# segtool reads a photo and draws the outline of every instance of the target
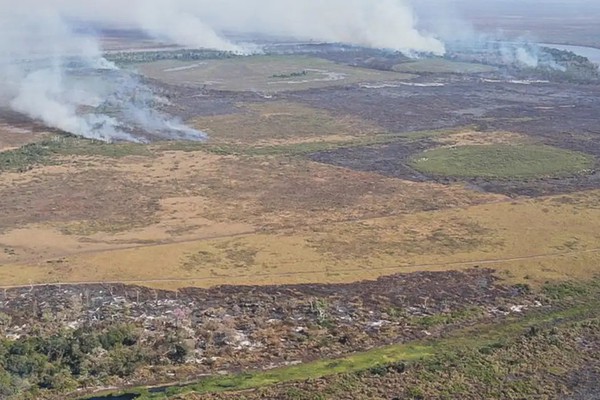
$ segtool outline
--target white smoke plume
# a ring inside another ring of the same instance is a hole
[[[557,0],[419,0],[415,5],[416,10],[421,17],[419,26],[430,31],[444,41],[449,54],[457,51],[486,54],[482,59],[504,65],[565,71],[565,67],[560,65],[536,43],[541,39],[535,36],[540,33],[538,24],[533,24],[532,28],[539,31],[525,29],[528,23],[522,23],[522,32],[506,32],[502,27],[502,22],[508,20],[539,21],[541,13],[551,18],[545,22],[549,26],[567,16],[580,15],[584,8],[593,14],[600,11],[600,5],[594,5],[594,0],[572,0],[568,2]]]
[[[226,39],[222,32],[241,34],[256,34],[291,37],[296,39],[335,42],[410,52],[426,52],[441,54],[445,51],[443,43],[432,36],[417,30],[416,26],[418,21],[407,0],[198,0],[130,0],[125,7],[120,0],[101,0],[93,3],[76,0],[45,0],[56,3],[69,17],[138,27],[153,35],[190,47],[202,47],[236,51],[243,50],[239,45]]]
[[[89,138],[107,141],[121,140],[138,141],[146,140],[136,132],[146,133],[158,138],[169,138],[204,139],[204,134],[193,130],[155,110],[153,104],[156,100],[155,96],[129,72],[122,71],[102,57],[102,52],[94,38],[77,34],[70,29],[64,15],[49,2],[37,4],[34,8],[29,2],[11,4],[9,9],[2,0],[0,11],[0,87],[2,93],[0,105],[44,122],[47,126]]]
[[[94,37],[76,32],[71,26],[95,25],[139,29],[157,38],[188,47],[217,49],[242,53],[249,51],[245,45],[231,41],[224,33],[243,35],[257,34],[308,40],[319,40],[398,50],[408,53],[417,52],[444,54],[444,44],[434,37],[416,30],[417,19],[405,0],[132,0],[126,3],[120,0],[83,1],[79,0],[0,0],[0,104],[39,120],[52,127],[83,136],[103,140],[142,140],[134,131],[144,130],[157,137],[201,139],[203,135],[153,110],[157,100],[152,92],[127,71],[121,71],[102,57],[102,51]]]

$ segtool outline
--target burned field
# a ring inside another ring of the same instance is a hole
[[[569,84],[570,74],[555,80],[541,80],[548,72],[440,59],[413,62],[397,54],[336,46],[290,45],[278,48],[272,55],[246,58],[219,53],[172,50],[113,54],[112,61],[145,75],[139,79],[165,99],[157,106],[168,115],[178,116],[192,128],[209,134],[206,142],[173,141],[132,144],[109,144],[57,136],[56,132],[41,133],[34,123],[20,146],[0,153],[2,209],[0,262],[25,268],[2,268],[0,274],[7,285],[54,282],[126,281],[178,287],[237,282],[254,275],[262,283],[270,272],[277,283],[294,273],[293,284],[312,279],[328,282],[352,282],[352,271],[360,271],[360,278],[371,278],[417,265],[444,265],[438,254],[453,253],[451,262],[468,263],[490,259],[491,250],[501,253],[500,260],[547,255],[569,243],[583,243],[581,251],[593,250],[596,235],[586,227],[595,221],[600,135],[597,131],[600,87],[595,79]],[[503,245],[522,232],[518,219],[507,218],[508,228],[491,221],[507,211],[501,203],[515,200],[519,214],[549,220],[537,209],[560,200],[560,216],[587,228],[569,228],[554,241],[539,223],[534,225],[547,240],[526,251]],[[47,239],[40,244],[26,244],[26,237],[41,234]],[[192,268],[185,267],[190,254],[204,254]],[[251,256],[240,263],[235,248],[245,248]],[[334,249],[336,243],[356,258],[353,262]],[[436,218],[455,221],[442,227],[432,221]],[[419,247],[410,234],[427,240]],[[477,232],[489,232],[483,240],[476,240]],[[10,125],[16,118],[7,114],[3,119]],[[229,267],[240,264],[245,269],[237,272]],[[20,130],[27,121],[16,121]],[[355,260],[369,260],[365,267]],[[577,68],[589,67],[577,60]],[[171,255],[156,258],[160,251]],[[231,237],[232,244],[219,243]],[[461,242],[480,245],[461,246]]]
[[[64,340],[63,358],[51,351],[48,361],[60,368],[68,367],[73,380],[100,379],[91,386],[148,384],[149,373],[154,383],[168,383],[177,380],[183,381],[207,374],[235,373],[247,369],[270,369],[322,359],[332,359],[381,346],[441,337],[469,325],[552,308],[550,297],[532,295],[526,287],[502,285],[490,270],[481,269],[462,272],[422,273],[390,276],[373,281],[342,285],[306,285],[266,287],[219,287],[208,289],[186,289],[176,292],[168,292],[140,287],[119,285],[50,286],[5,290],[0,301],[3,334],[21,345],[43,354],[45,350],[31,342],[36,332],[44,332],[36,338],[53,346]],[[104,354],[90,353],[71,354],[70,346],[80,340],[92,340],[91,332],[110,333],[123,342],[121,346],[106,345]],[[119,370],[119,356],[124,350],[131,365],[126,366],[128,372]],[[9,364],[19,359],[15,353],[7,356]],[[9,370],[21,368],[14,363]],[[152,369],[145,369],[145,364],[152,364]]]
[[[398,54],[316,45],[300,48],[289,44],[268,56],[240,57],[219,53],[171,50],[113,54],[114,61],[143,75],[139,79],[164,99],[156,107],[209,137],[206,141],[151,141],[147,143],[102,143],[47,130],[12,114],[0,114],[6,134],[0,143],[0,353],[0,395],[21,400],[17,391],[48,399],[77,398],[107,387],[124,389],[138,385],[167,384],[172,388],[132,389],[131,398],[219,399],[224,398],[319,399],[322,390],[329,399],[475,398],[486,390],[486,398],[553,398],[548,387],[562,394],[587,393],[597,373],[583,365],[596,356],[600,202],[600,130],[600,87],[597,80],[574,83],[501,66],[443,59],[413,62]]]
[[[86,387],[179,384],[151,389],[130,389],[131,396],[152,399],[179,395],[191,398],[297,398],[291,393],[298,392],[311,399],[326,391],[331,397],[389,399],[400,394],[411,400],[420,392],[436,395],[435,382],[450,384],[448,392],[474,398],[483,389],[489,398],[501,398],[507,394],[551,394],[548,384],[563,394],[591,390],[592,374],[573,383],[576,374],[596,364],[584,364],[597,354],[597,320],[589,314],[596,303],[576,308],[597,294],[597,284],[586,285],[561,284],[548,286],[536,294],[526,285],[503,285],[491,270],[477,268],[461,272],[419,273],[388,276],[376,280],[343,285],[222,286],[209,289],[186,289],[176,292],[121,285],[45,286],[5,290],[0,300],[3,335],[12,338],[3,356],[14,373],[26,367],[26,357],[44,359],[62,372],[61,377],[51,378],[32,364],[28,384],[44,387],[38,394],[44,398],[79,398],[91,389],[80,390],[77,395],[53,396],[54,391],[84,383]],[[510,358],[518,355],[529,363],[510,365]],[[439,374],[440,368],[452,367],[456,374]],[[581,352],[587,356],[573,360],[568,352]],[[358,391],[349,391],[343,382],[354,382]],[[554,368],[544,362],[543,355],[551,355]],[[1,389],[6,394],[13,390],[12,382]],[[475,372],[474,367],[484,368],[485,377]],[[522,353],[523,346],[536,352],[529,355]],[[431,377],[425,381],[418,377],[421,373]],[[283,383],[271,388],[274,379]],[[552,344],[562,341],[561,350]],[[238,392],[257,387],[259,391]],[[376,388],[366,382],[378,382]]]
[[[260,103],[264,109],[275,108],[272,115],[276,117],[291,111],[275,111],[282,104],[295,104],[309,109],[322,110],[341,120],[351,118],[364,125],[370,125],[372,134],[398,135],[398,140],[388,140],[384,143],[369,143],[309,154],[311,160],[357,170],[379,173],[396,178],[420,181],[451,182],[466,182],[489,192],[513,196],[540,196],[598,188],[599,182],[595,163],[579,170],[568,167],[556,174],[542,172],[527,179],[517,176],[480,177],[474,176],[469,179],[449,174],[423,174],[411,167],[410,159],[418,152],[440,146],[438,138],[442,131],[460,129],[475,130],[484,141],[491,140],[500,132],[509,132],[523,136],[518,143],[542,145],[588,154],[592,160],[600,155],[600,134],[597,130],[600,87],[595,79],[570,84],[566,79],[546,80],[545,73],[454,61],[436,60],[414,63],[387,55],[353,52],[337,60],[336,47],[328,50],[311,49],[310,57],[277,55],[263,59],[255,58],[247,63],[242,60],[217,60],[218,65],[211,65],[212,61],[195,63],[159,64],[152,63],[142,69],[169,93],[176,110],[191,118],[190,112],[208,118],[195,120],[195,127],[209,129],[213,141],[220,139],[219,130],[226,133],[228,141],[240,141],[235,135],[235,123],[245,123],[238,118]],[[245,67],[253,78],[245,82],[230,81],[223,77],[229,73],[235,75]],[[223,125],[217,126],[209,118],[219,115]],[[304,118],[309,128],[314,116],[305,113]],[[213,102],[220,105],[218,114],[211,111]],[[399,74],[395,70],[410,71],[413,75]],[[265,125],[262,132],[270,132],[272,127]],[[313,137],[320,127],[313,126]],[[348,129],[342,129],[339,134],[348,134]],[[336,60],[339,64],[323,60],[318,59]]]
[[[418,181],[465,182],[490,192],[514,196],[525,195],[537,196],[597,188],[600,184],[596,162],[557,177],[540,171],[538,180],[534,177],[503,176],[500,170],[496,179],[492,176],[477,176],[477,168],[473,169],[473,177],[467,179],[449,174],[433,174],[421,173],[411,166],[411,158],[426,150],[453,144],[440,142],[440,134],[448,136],[447,132],[420,133],[419,131],[453,129],[466,126],[477,133],[480,142],[493,141],[504,132],[518,133],[522,138],[511,144],[534,143],[586,154],[595,160],[600,154],[600,134],[597,130],[598,120],[596,110],[600,108],[598,86],[558,85],[547,83],[516,84],[507,82],[501,85],[497,83],[490,84],[477,79],[465,82],[449,83],[442,87],[425,87],[346,90],[341,89],[311,93],[294,100],[306,101],[313,106],[339,112],[356,114],[393,132],[400,132],[405,138],[394,143],[321,152],[310,155],[313,160],[363,171],[375,172],[398,178]],[[468,141],[453,146],[469,145]]]

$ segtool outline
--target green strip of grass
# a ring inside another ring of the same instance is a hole
[[[318,152],[338,149],[390,143],[401,139],[401,135],[381,134],[353,140],[336,142],[320,141],[293,144],[289,144],[266,146],[257,146],[237,144],[219,144],[198,142],[182,141],[163,143],[158,150],[167,151],[181,151],[188,152],[203,151],[220,155],[252,156],[303,155]]]
[[[169,142],[161,144],[158,148],[159,151],[183,151],[188,152],[203,151],[221,155],[251,156],[302,155],[345,148],[349,148],[387,144],[399,141],[416,141],[435,138],[452,134],[457,132],[456,128],[451,130],[440,130],[420,131],[397,134],[381,134],[364,137],[346,141],[320,141],[292,144],[288,144],[268,146],[257,146],[237,144],[218,144],[202,142],[183,141]]]
[[[181,151],[190,152],[201,151],[221,155],[248,156],[295,156],[339,149],[387,144],[398,141],[416,141],[436,138],[457,132],[457,129],[447,130],[420,131],[398,134],[379,134],[351,140],[334,142],[324,141],[268,146],[256,146],[236,144],[221,144],[193,141],[180,141],[164,142],[157,145],[149,145],[123,142],[117,143],[109,143],[68,135],[57,135],[38,142],[29,144],[17,149],[4,152],[0,152],[0,172],[10,171],[23,172],[40,165],[54,165],[58,156],[82,156],[116,158],[128,156],[141,156],[150,157],[154,155],[156,151]]]
[[[171,387],[160,393],[152,393],[146,388],[129,391],[127,394],[139,394],[139,400],[156,399],[167,399],[173,396],[192,392],[197,394],[256,389],[283,383],[301,381],[329,376],[370,370],[379,366],[402,362],[408,363],[424,360],[461,348],[492,348],[500,342],[512,339],[532,330],[545,326],[556,326],[593,317],[598,315],[598,300],[566,309],[547,313],[542,312],[523,317],[512,317],[499,324],[481,325],[462,329],[446,339],[388,346],[334,360],[324,360],[267,371],[262,371],[226,376],[220,376],[204,379],[198,383],[175,387]]]
[[[290,156],[311,154],[316,152],[391,143],[399,140],[415,141],[442,136],[454,132],[454,130],[440,130],[436,131],[422,131],[399,134],[380,134],[352,140],[337,142],[324,141],[272,146],[253,146],[233,144],[219,144],[190,141],[177,141],[161,143],[157,146],[123,142],[119,143],[109,143],[67,135],[57,135],[38,142],[29,144],[17,149],[4,152],[0,152],[0,172],[10,171],[23,172],[29,170],[38,165],[55,165],[57,156],[82,156],[116,158],[135,155],[149,157],[154,155],[154,151],[184,151],[189,152],[202,151],[220,155],[251,156],[277,156],[281,155]]]
[[[152,154],[147,147],[141,144],[129,143],[121,143],[113,144],[95,140],[85,139],[73,136],[55,136],[38,142],[29,144],[17,149],[4,152],[0,152],[0,172],[5,171],[12,171],[21,172],[29,170],[37,165],[54,165],[56,156],[92,156],[114,158],[119,158],[132,155],[147,156],[151,156]]]

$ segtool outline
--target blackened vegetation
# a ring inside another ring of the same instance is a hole
[[[519,133],[533,142],[586,153],[596,157],[600,157],[600,97],[600,85],[577,85],[554,83],[531,83],[489,82],[476,78],[466,78],[449,83],[442,87],[390,87],[378,89],[337,88],[314,90],[286,95],[292,100],[305,102],[315,107],[323,108],[340,115],[348,114],[355,115],[381,126],[390,132],[407,133],[433,129],[447,129],[469,126],[485,135],[500,131]],[[433,180],[444,183],[463,181],[487,191],[511,195],[527,195],[534,196],[572,192],[584,189],[600,188],[600,176],[596,167],[583,175],[554,179],[547,178],[520,180],[471,179],[467,180],[422,175],[408,166],[409,158],[425,149],[436,147],[435,138],[425,138],[416,142],[404,140],[389,144],[335,150],[313,154],[311,158],[316,161],[363,171],[376,172],[388,176],[417,181]]]
[[[238,371],[245,368],[271,367],[326,357],[334,357],[382,345],[439,335],[448,330],[474,322],[507,315],[513,310],[540,307],[536,299],[521,287],[511,287],[498,284],[491,271],[476,269],[464,272],[424,273],[386,277],[373,281],[343,285],[309,285],[266,287],[222,287],[210,289],[186,289],[176,293],[123,285],[53,286],[11,289],[0,292],[0,379],[4,397],[38,393],[49,397],[81,387],[91,388],[112,384],[148,383],[148,379],[158,382],[161,370],[175,371],[178,380],[219,371]],[[145,367],[155,368],[151,379],[146,377]],[[174,368],[185,363],[185,371]],[[174,381],[175,376],[161,378]]]
[[[208,86],[200,89],[191,87],[167,85],[156,81],[151,82],[160,94],[171,101],[164,111],[186,119],[202,116],[232,114],[240,112],[238,105],[247,102],[291,101],[328,111],[341,118],[348,116],[361,119],[380,127],[384,133],[398,134],[465,127],[472,127],[482,133],[492,135],[498,131],[514,132],[523,136],[530,142],[583,152],[598,158],[600,153],[600,85],[597,77],[598,69],[585,58],[571,53],[553,49],[543,49],[546,57],[565,69],[527,68],[521,66],[501,65],[496,72],[475,74],[463,73],[421,73],[416,79],[398,84],[394,83],[338,86],[300,91],[275,93],[216,91]],[[512,180],[500,179],[459,179],[424,175],[409,167],[408,160],[422,150],[435,147],[437,143],[431,138],[422,138],[417,141],[399,141],[392,144],[345,148],[312,154],[311,158],[316,161],[408,180],[448,183],[463,182],[476,189],[513,196],[537,196],[572,192],[580,190],[600,188],[600,175],[596,166],[585,173],[567,177]],[[290,44],[268,48],[268,54],[309,54],[349,65],[377,69],[388,69],[408,59],[397,53],[331,44]],[[461,55],[457,60],[468,61]]]

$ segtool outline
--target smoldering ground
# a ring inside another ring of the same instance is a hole
[[[133,0],[125,7],[118,0],[103,0],[91,3],[74,0],[0,0],[0,105],[41,121],[48,126],[86,137],[108,141],[117,140],[143,141],[146,136],[171,139],[203,139],[205,135],[158,111],[164,100],[158,97],[132,72],[120,69],[105,59],[93,30],[80,28],[99,26],[141,30],[152,37],[191,48],[210,48],[246,54],[257,49],[256,45],[235,41],[230,37],[250,37],[254,35],[334,42],[399,51],[409,55],[424,54],[442,55],[447,51],[443,40],[457,39],[421,26],[409,2],[404,0],[224,0],[217,2],[210,0]],[[540,60],[534,47],[518,46],[503,50],[502,57],[513,59],[530,66],[536,66]],[[471,43],[482,39],[464,24],[460,29],[447,30],[462,33],[461,38]]]
[[[0,83],[3,93],[0,105],[41,121],[48,126],[88,138],[110,141],[118,140],[143,141],[145,132],[151,132],[154,137],[171,138],[202,139],[204,134],[188,128],[181,123],[157,111],[155,104],[161,100],[131,72],[120,69],[105,59],[94,37],[75,33],[61,13],[49,5],[41,5],[37,8],[11,4],[10,9],[3,1],[0,16],[1,33],[0,38]]]
[[[204,135],[159,112],[156,106],[165,100],[159,98],[132,73],[121,69],[104,59],[98,42],[94,36],[72,27],[88,23],[140,29],[157,38],[190,47],[203,47],[243,53],[248,51],[244,44],[234,43],[221,34],[223,30],[259,33],[344,42],[367,46],[392,48],[408,52],[422,51],[440,54],[444,52],[444,45],[432,36],[418,32],[415,27],[415,19],[408,5],[402,1],[388,0],[367,1],[361,0],[320,2],[315,0],[291,1],[257,0],[251,1],[227,0],[219,2],[177,0],[134,1],[126,7],[113,0],[106,0],[92,3],[69,0],[23,0],[17,4],[9,0],[0,0],[0,83],[3,93],[1,105],[40,121],[51,127],[86,137],[108,141],[117,140],[143,141],[145,132],[151,132],[153,137],[168,138],[203,139]]]

